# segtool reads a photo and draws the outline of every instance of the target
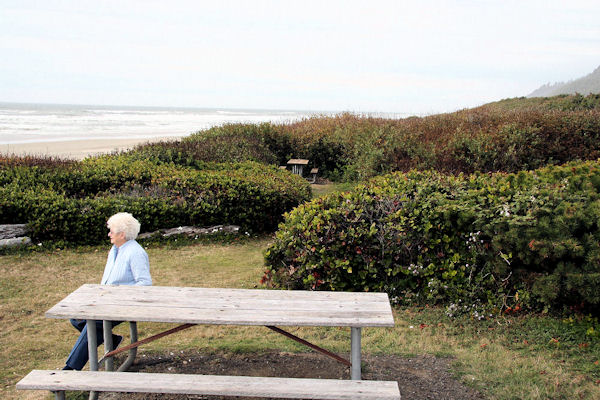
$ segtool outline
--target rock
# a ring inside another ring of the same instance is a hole
[[[32,243],[30,238],[28,237],[14,237],[12,238],[4,239],[0,239],[0,248],[5,247],[13,247],[25,245],[29,245]]]
[[[24,236],[28,231],[27,224],[6,224],[4,225],[0,225],[0,239],[6,239],[20,237]]]

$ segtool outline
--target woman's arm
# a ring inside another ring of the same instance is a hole
[[[152,279],[150,275],[149,264],[149,259],[147,253],[140,247],[139,251],[134,252],[131,256],[129,261],[130,263],[130,268],[135,282],[134,285],[152,285]]]

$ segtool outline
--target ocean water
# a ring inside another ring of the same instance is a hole
[[[0,144],[12,144],[93,139],[150,139],[154,137],[182,137],[201,130],[227,123],[252,123],[269,122],[280,123],[291,122],[317,114],[312,112],[302,111],[211,109],[103,106],[33,104],[0,103]]]

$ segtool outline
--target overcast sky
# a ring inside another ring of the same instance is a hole
[[[365,112],[371,111],[423,113],[451,111],[505,98],[526,95],[544,83],[569,80],[586,75],[600,65],[600,1],[555,0],[351,1],[222,1],[130,1],[82,1],[0,1],[0,101],[84,104],[284,109]]]

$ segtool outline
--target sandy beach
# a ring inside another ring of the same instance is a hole
[[[57,156],[63,158],[68,158],[80,160],[88,156],[96,155],[129,149],[140,143],[179,139],[172,137],[153,137],[150,139],[96,139],[67,141],[37,142],[16,144],[0,144],[0,153],[7,155]]]
[[[75,159],[82,159],[88,156],[129,149],[137,144],[165,140],[176,140],[196,132],[230,123],[236,123],[289,122],[309,117],[312,113],[301,111],[216,109],[210,108],[170,108],[119,106],[41,104],[0,103],[0,154],[19,155],[52,156]]]

